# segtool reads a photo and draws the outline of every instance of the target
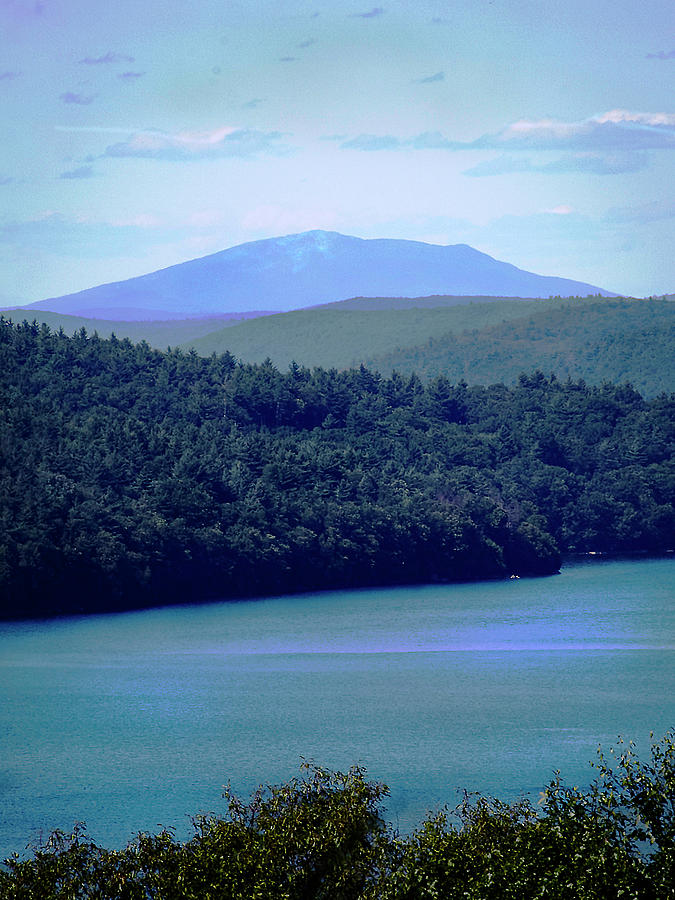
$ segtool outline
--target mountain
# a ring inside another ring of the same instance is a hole
[[[405,240],[383,239],[367,240],[324,231],[309,232],[247,243],[142,276],[30,304],[25,310],[45,309],[66,314],[132,321],[267,310],[279,312],[343,300],[357,296],[420,296],[437,294],[539,297],[599,294],[607,296],[611,293],[582,282],[531,273],[495,259],[464,244],[443,246]]]

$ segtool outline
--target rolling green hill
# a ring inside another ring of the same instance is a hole
[[[261,362],[268,357],[279,367],[284,368],[293,360],[306,366],[347,368],[403,347],[415,346],[440,335],[481,328],[521,316],[531,309],[569,301],[524,300],[509,298],[472,298],[472,302],[458,304],[458,298],[433,297],[414,300],[403,298],[364,298],[284,313],[237,324],[183,344],[184,349],[193,348],[202,356],[227,351],[246,362]],[[444,305],[444,301],[451,301],[451,305]]]
[[[479,329],[435,336],[416,346],[399,347],[385,354],[375,353],[364,360],[365,364],[387,374],[393,370],[428,378],[443,374],[452,381],[463,379],[471,384],[514,383],[520,373],[538,369],[556,374],[558,378],[584,379],[592,384],[629,382],[647,397],[675,390],[675,371],[671,362],[675,357],[675,304],[667,300],[622,300],[583,301],[555,306],[546,301],[544,309],[530,306],[528,314]]]
[[[526,300],[514,298],[436,296],[421,298],[355,298],[337,303],[239,321],[219,317],[161,322],[124,322],[82,318],[41,311],[34,318],[71,335],[84,327],[88,333],[146,342],[158,349],[179,346],[205,356],[226,351],[245,362],[256,363],[269,359],[282,370],[294,361],[304,366],[343,369],[364,364],[387,375],[395,370],[428,378],[443,374],[453,381],[463,379],[471,384],[514,383],[520,373],[540,369],[562,378],[584,379],[593,384],[628,381],[648,397],[675,390],[675,305],[669,297],[644,300],[591,297]],[[18,323],[25,317],[21,310],[7,314]]]
[[[185,344],[202,355],[227,351],[246,362],[260,362],[269,357],[281,369],[294,360],[303,365],[342,368],[365,364],[387,375],[394,370],[429,378],[444,373],[451,380],[465,379],[468,383],[513,383],[521,372],[539,369],[561,377],[584,378],[590,383],[629,381],[648,396],[675,390],[675,373],[671,364],[675,354],[675,305],[667,300],[604,299],[590,297],[542,300],[482,299],[457,306],[456,298],[426,298],[422,301],[362,298],[338,304],[261,318],[222,329]],[[455,305],[441,306],[441,301],[452,299]]]

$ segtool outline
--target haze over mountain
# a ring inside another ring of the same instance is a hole
[[[94,287],[77,293],[32,303],[24,309],[43,309],[76,315],[132,321],[257,311],[285,311],[362,296],[420,296],[436,294],[539,297],[599,294],[609,296],[610,292],[583,282],[531,273],[495,259],[464,244],[444,246],[406,240],[382,239],[362,239],[319,230],[242,244],[220,252],[128,280]]]

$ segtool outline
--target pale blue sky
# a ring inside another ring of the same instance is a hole
[[[256,2],[143,0],[0,0],[0,100],[4,130],[0,153],[0,305],[32,301],[147,272],[250,240],[318,228],[364,237],[396,237],[440,243],[464,243],[529,270],[587,281],[617,291],[641,296],[675,291],[675,15],[672,0],[458,0],[454,2],[263,0]]]

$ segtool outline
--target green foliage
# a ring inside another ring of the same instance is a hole
[[[621,743],[610,755],[619,759],[613,768],[600,753],[596,778],[587,790],[565,787],[558,776],[545,790],[538,810],[525,800],[511,804],[468,794],[453,815],[445,811],[428,819],[411,835],[402,837],[386,827],[381,802],[389,794],[385,786],[367,781],[363,770],[355,768],[345,775],[307,766],[307,775],[282,786],[259,789],[247,804],[228,792],[226,816],[194,819],[194,837],[185,843],[176,842],[170,832],[140,835],[123,850],[109,851],[94,844],[79,825],[69,837],[57,832],[28,859],[10,858],[0,870],[0,896],[5,900],[214,900],[451,900],[666,900],[675,896],[675,735],[671,732],[652,746],[651,761],[645,762]]]
[[[259,365],[237,363],[229,354],[207,358],[177,350],[161,353],[142,343],[90,337],[82,330],[71,338],[34,323],[15,326],[0,319],[0,617],[21,617],[325,588],[460,580],[557,572],[562,551],[652,552],[669,549],[675,531],[673,453],[673,398],[663,395],[648,403],[630,385],[595,387],[534,373],[522,376],[514,387],[453,384],[442,374],[425,385],[414,375],[384,377],[362,366],[345,372],[292,366],[283,374],[268,360]]]

